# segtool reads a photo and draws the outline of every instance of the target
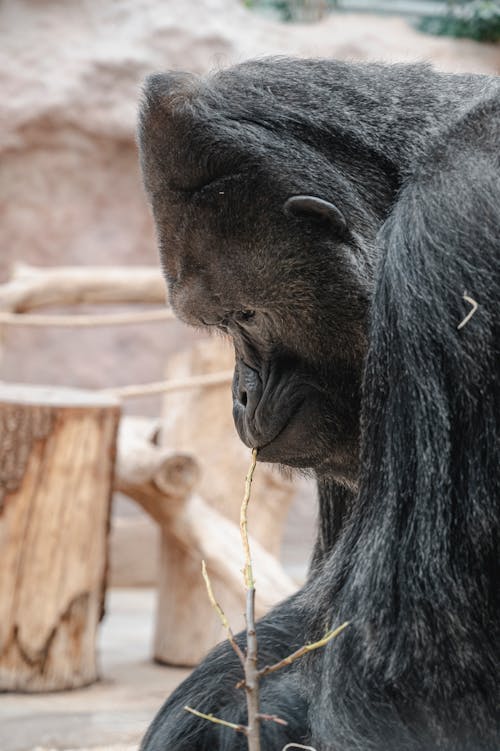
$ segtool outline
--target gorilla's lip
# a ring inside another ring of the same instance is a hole
[[[275,445],[289,428],[294,419],[299,413],[302,405],[305,400],[301,399],[286,420],[272,438],[263,444],[252,447],[257,449],[257,458],[268,449],[275,446]],[[271,460],[275,461],[286,461],[284,457]],[[264,460],[266,460],[264,455]]]
[[[257,461],[265,462],[275,464],[280,464],[284,466],[305,468],[311,466],[311,463],[308,457],[290,453],[289,455],[279,450],[277,454],[270,453],[266,455],[266,449],[272,450],[274,448],[273,444],[267,444],[262,449],[258,449],[257,454]]]
[[[286,417],[285,421],[281,423],[274,433],[269,433],[263,438],[261,433],[253,420],[249,423],[241,413],[242,409],[237,409],[233,402],[233,420],[240,439],[248,448],[261,450],[275,442],[286,429],[292,419],[297,412],[300,405],[294,408]]]

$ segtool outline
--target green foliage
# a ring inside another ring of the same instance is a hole
[[[417,27],[421,30],[432,34],[471,38],[480,41],[494,42],[500,40],[500,0],[448,0],[448,12],[442,15],[424,16],[417,22]],[[285,21],[293,21],[316,20],[335,8],[348,8],[339,0],[242,0],[247,7],[265,12]],[[374,2],[373,11],[377,11],[377,3]]]
[[[338,0],[243,0],[245,5],[250,8],[263,11],[279,17],[282,21],[292,21],[303,20],[310,15],[313,18],[320,16],[324,13],[338,6]]]
[[[419,29],[428,33],[440,35],[471,38],[478,41],[495,42],[500,40],[500,3],[496,0],[462,0],[462,2],[452,2],[448,13],[444,16],[422,18],[418,24]]]
[[[245,6],[254,9],[265,11],[263,12],[270,11],[276,13],[283,20],[288,21],[292,19],[289,0],[244,0]]]

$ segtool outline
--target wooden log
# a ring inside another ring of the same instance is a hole
[[[97,393],[70,389],[0,384],[0,690],[34,692],[75,688],[90,684],[97,679],[96,650],[96,629],[103,612],[110,502],[116,438],[120,409],[115,399]]]
[[[174,665],[192,666],[201,658],[200,642],[206,650],[225,635],[209,603],[201,575],[201,559],[205,560],[215,590],[235,629],[242,629],[245,595],[242,576],[243,552],[238,525],[212,507],[192,489],[200,485],[199,463],[187,453],[177,453],[156,444],[157,426],[152,420],[125,417],[120,425],[115,483],[116,488],[138,502],[160,525],[162,536],[159,588],[161,617],[157,618],[154,654],[158,661]],[[258,583],[257,615],[261,616],[277,601],[292,593],[296,587],[278,562],[255,538],[251,540],[255,576]]]
[[[84,304],[116,304],[127,303],[150,304],[164,304],[166,300],[166,287],[160,271],[152,267],[102,267],[98,266],[41,268],[18,263],[13,269],[10,280],[0,286],[0,310],[20,313],[49,306],[60,306]]]
[[[115,478],[116,489],[126,493],[126,490],[135,487],[142,487],[145,492],[148,488],[155,499],[159,493],[174,497],[186,497],[199,481],[200,469],[196,459],[186,452],[176,452],[164,447],[160,447],[157,442],[160,428],[160,422],[150,418],[126,416],[120,422]],[[161,524],[163,517],[157,518],[156,505],[147,511]]]

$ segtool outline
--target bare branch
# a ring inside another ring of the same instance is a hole
[[[244,577],[247,592],[246,599],[246,627],[247,647],[244,668],[245,677],[244,681],[247,703],[247,735],[249,751],[260,751],[259,687],[259,672],[257,663],[258,657],[258,646],[255,622],[255,588],[248,534],[247,510],[250,497],[252,480],[257,458],[257,449],[253,449],[251,465],[247,474],[245,485],[245,491],[240,513],[240,529],[245,556]]]
[[[232,630],[223,610],[215,598],[209,577],[208,575],[205,561],[203,559],[202,564],[202,573],[206,586],[209,599],[220,620],[228,635],[228,639],[232,647],[244,668],[245,663],[245,657],[242,651],[236,641]]]
[[[243,665],[244,677],[236,686],[245,688],[247,704],[247,726],[241,725],[226,721],[185,706],[185,710],[202,719],[228,727],[247,736],[248,751],[261,751],[260,735],[260,721],[270,721],[286,727],[287,721],[274,714],[260,713],[259,708],[259,682],[262,677],[291,664],[305,654],[325,646],[348,626],[349,622],[344,623],[335,629],[330,631],[320,640],[303,646],[287,657],[273,665],[258,669],[258,645],[255,621],[255,585],[248,534],[248,525],[247,514],[251,491],[252,480],[257,458],[257,450],[253,448],[251,464],[246,477],[244,496],[240,511],[240,529],[245,558],[243,572],[246,590],[246,635],[247,641],[246,656],[237,644],[225,614],[215,598],[204,560],[202,564],[202,572],[210,601],[228,635],[228,639]],[[299,743],[289,743],[281,751],[294,748],[306,751],[317,751],[311,746],[306,746]]]
[[[245,486],[245,492],[240,511],[240,528],[245,557],[244,577],[247,590],[254,589],[253,575],[250,550],[248,536],[248,532],[247,511],[250,498],[252,479],[256,464],[257,449],[252,449],[252,462],[246,477]]]
[[[212,722],[212,723],[222,725],[230,728],[247,736],[248,731],[246,726],[233,723],[218,718],[211,714],[206,714],[192,708],[186,705],[182,708],[187,711],[196,716],[202,719]]]
[[[348,620],[335,629],[330,631],[321,639],[312,643],[304,645],[287,657],[272,665],[266,666],[259,671],[259,678],[277,671],[289,665],[306,654],[324,646],[344,630],[349,624]]]

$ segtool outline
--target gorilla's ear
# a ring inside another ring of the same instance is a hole
[[[306,195],[297,195],[287,199],[283,206],[284,215],[302,218],[309,218],[328,222],[334,230],[345,235],[348,229],[346,219],[343,213],[333,204],[318,197]]]

